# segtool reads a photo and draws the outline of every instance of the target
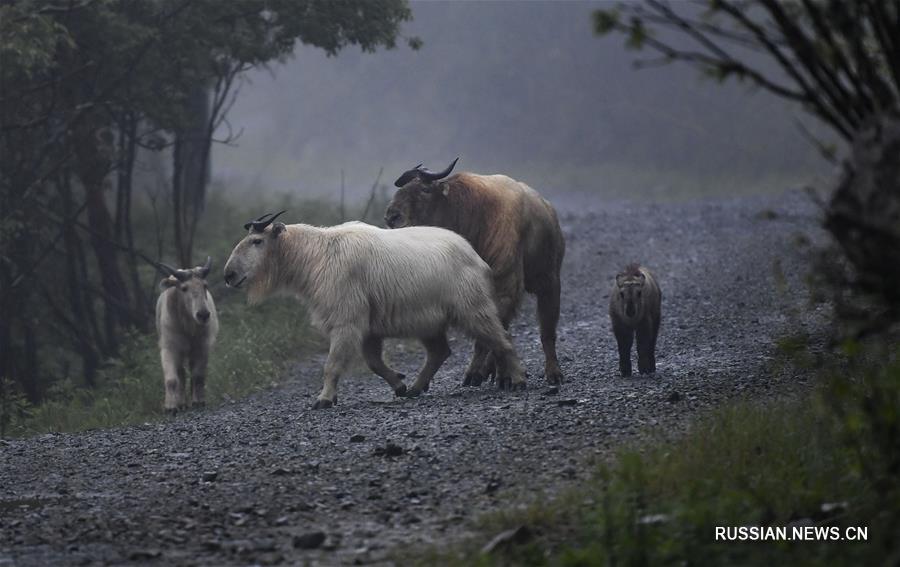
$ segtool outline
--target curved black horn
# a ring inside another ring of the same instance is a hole
[[[244,228],[247,229],[252,229],[253,232],[262,232],[283,213],[287,212],[285,209],[280,212],[275,214],[269,213],[260,217],[255,220],[245,223]]]
[[[174,277],[180,281],[185,281],[191,277],[191,272],[187,270],[176,269],[161,262],[158,262],[157,265],[158,269],[166,275]]]
[[[211,258],[212,257],[208,256],[204,265],[200,269],[200,274],[202,278],[206,278],[211,268],[212,262]]]
[[[403,173],[393,184],[397,187],[402,187],[411,181],[416,178],[429,182],[436,181],[449,175],[455,166],[460,157],[457,157],[443,172],[433,172],[423,167],[421,163],[415,167]]]
[[[436,181],[447,177],[452,171],[459,159],[457,156],[446,169],[440,172],[433,172],[427,169],[421,168],[419,170],[419,175],[423,180],[430,181]]]

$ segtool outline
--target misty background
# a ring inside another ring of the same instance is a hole
[[[544,192],[579,191],[609,198],[651,197],[783,190],[811,180],[811,173],[824,170],[825,164],[797,127],[799,109],[740,84],[719,84],[679,64],[645,70],[634,69],[633,60],[647,55],[625,49],[620,37],[599,38],[593,34],[591,12],[605,2],[412,2],[414,20],[403,27],[405,37],[419,36],[425,43],[417,52],[402,44],[395,50],[366,53],[350,47],[334,58],[313,47],[299,45],[290,61],[248,74],[229,117],[231,128],[243,132],[233,146],[214,145],[212,165],[213,181],[234,193],[286,192],[307,197],[337,197],[344,169],[349,200],[369,189],[380,167],[386,168],[381,182],[392,183],[401,172],[419,163],[438,170],[460,155],[459,170],[509,174]]]

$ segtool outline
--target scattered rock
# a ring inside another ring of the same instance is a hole
[[[827,515],[837,514],[844,511],[848,508],[848,502],[844,501],[839,502],[835,502],[823,503],[821,506],[821,512]]]
[[[203,482],[216,482],[218,475],[217,471],[204,471],[201,478]]]
[[[374,450],[374,454],[378,456],[392,457],[396,457],[402,455],[405,451],[402,447],[393,443],[389,442],[383,447],[378,447]]]
[[[528,526],[522,525],[516,528],[502,532],[489,541],[480,551],[484,554],[490,554],[495,552],[495,551],[526,543],[534,537],[532,531]]]
[[[350,442],[355,443],[357,443],[365,441],[366,437],[363,435],[359,434],[355,434],[350,437]]]
[[[676,403],[682,400],[682,395],[677,391],[672,391],[666,398],[669,403]]]
[[[301,549],[317,549],[326,541],[326,534],[321,531],[315,531],[296,536],[293,539],[293,547]]]
[[[669,515],[665,514],[652,514],[650,515],[646,515],[641,517],[637,519],[637,524],[642,525],[656,525],[666,523],[669,521]]]
[[[557,405],[561,407],[570,406],[574,406],[578,404],[580,402],[576,399],[560,399],[562,400],[557,400]]]
[[[278,467],[274,469],[273,469],[271,473],[274,476],[283,476],[291,474],[292,471],[288,469],[282,467]]]
[[[132,551],[128,556],[130,560],[135,561],[144,561],[159,558],[163,553],[158,549],[141,549]]]

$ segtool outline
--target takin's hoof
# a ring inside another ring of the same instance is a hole
[[[477,372],[470,372],[466,374],[463,382],[463,386],[470,387],[478,387],[484,382],[485,378],[481,373]]]
[[[312,409],[316,410],[319,409],[323,409],[330,408],[337,405],[337,396],[333,401],[326,399],[317,399],[315,403],[313,404]]]
[[[394,390],[395,396],[398,397],[403,397],[407,395],[408,390],[405,384],[399,384]]]
[[[505,378],[498,378],[497,383],[498,389],[506,391],[518,391],[526,389],[526,381],[514,382],[511,378],[507,377]]]
[[[546,372],[545,374],[547,383],[552,386],[556,386],[561,385],[564,381],[563,375],[561,371],[557,370],[556,371]]]
[[[415,398],[420,396],[426,389],[426,388],[419,386],[414,385],[406,391],[405,397],[410,398]]]

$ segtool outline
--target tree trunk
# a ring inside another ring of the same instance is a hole
[[[105,192],[109,185],[107,176],[112,160],[111,134],[108,129],[96,125],[95,121],[86,119],[78,129],[77,148],[76,153],[78,164],[77,172],[85,191],[88,219],[88,223],[92,231],[90,239],[95,256],[102,287],[106,296],[104,303],[104,325],[107,346],[113,355],[118,351],[118,329],[131,323],[128,294],[118,263],[117,251],[114,245],[114,224],[105,201]]]

